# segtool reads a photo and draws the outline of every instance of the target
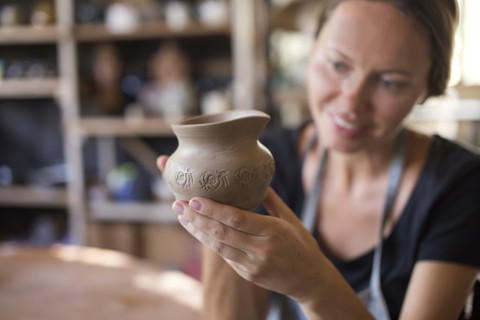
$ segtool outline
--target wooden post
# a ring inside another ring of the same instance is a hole
[[[68,128],[67,124],[79,119],[79,112],[76,44],[73,36],[74,18],[74,0],[55,0],[57,26],[59,37],[57,48],[58,61],[59,85],[58,99],[61,107],[64,137],[64,151],[67,168],[68,215],[68,240],[73,243],[81,245],[86,243],[86,215],[82,149],[82,137],[76,134]]]
[[[232,17],[232,39],[234,72],[233,93],[233,105],[235,109],[264,109],[264,97],[267,71],[266,58],[265,32],[267,32],[265,21],[266,4],[264,0],[231,0]]]

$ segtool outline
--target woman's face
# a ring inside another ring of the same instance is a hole
[[[311,53],[308,77],[308,95],[312,115],[324,144],[331,149],[343,152],[355,152],[380,146],[394,136],[399,126],[416,102],[420,102],[426,97],[428,75],[431,64],[429,39],[426,32],[417,22],[403,14],[390,3],[352,0],[344,2],[336,7],[315,42]]]

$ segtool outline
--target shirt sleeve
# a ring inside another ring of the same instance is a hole
[[[471,170],[463,171],[463,174],[453,181],[449,188],[444,190],[436,202],[431,209],[428,221],[425,225],[425,232],[419,248],[418,260],[437,260],[458,263],[472,266],[480,268],[480,165],[476,165]]]

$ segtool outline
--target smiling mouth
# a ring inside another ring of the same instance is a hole
[[[350,138],[357,138],[363,136],[368,130],[370,126],[365,124],[355,123],[350,122],[336,115],[330,115],[330,119],[334,129],[336,133],[343,137]]]
[[[341,118],[337,116],[332,116],[333,122],[338,126],[343,129],[354,131],[361,130],[362,128],[362,126],[348,122]]]

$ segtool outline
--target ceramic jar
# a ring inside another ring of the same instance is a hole
[[[176,199],[188,201],[196,196],[209,198],[219,202],[247,210],[251,210],[257,207],[264,199],[275,169],[274,160],[269,150],[258,141],[258,137],[268,122],[270,118],[267,114],[254,110],[237,110],[221,113],[194,117],[172,124],[172,128],[178,140],[179,146],[167,161],[164,176]]]

